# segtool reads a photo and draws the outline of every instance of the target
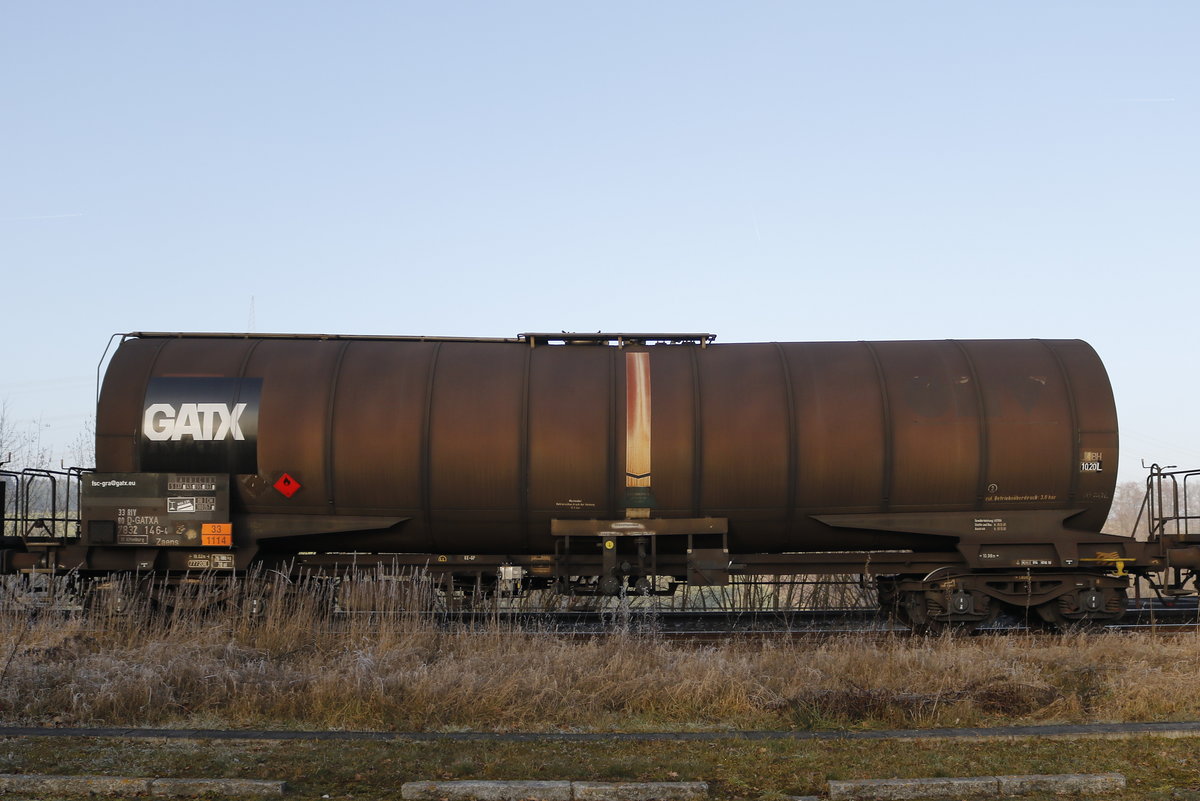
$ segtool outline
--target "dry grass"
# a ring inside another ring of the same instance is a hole
[[[250,592],[230,589],[220,607],[178,596],[171,611],[111,613],[111,602],[92,615],[6,614],[0,640],[0,719],[7,723],[394,729],[613,730],[951,726],[1051,721],[1194,719],[1200,715],[1200,697],[1179,689],[1200,685],[1200,634],[909,638],[843,637],[819,641],[768,639],[700,645],[643,634],[619,634],[586,639],[553,632],[513,628],[498,619],[468,629],[435,615],[329,615],[325,610],[333,596],[345,607],[391,606],[397,609],[435,600],[421,582],[375,581],[299,594],[282,582],[263,581]],[[262,614],[249,614],[254,599],[266,600]],[[221,587],[204,586],[203,599]]]
[[[456,742],[414,743],[112,740],[72,738],[21,738],[0,742],[0,772],[188,777],[217,776],[286,780],[290,788],[286,798],[298,801],[333,799],[392,801],[404,781],[438,779],[536,779],[620,781],[708,781],[712,798],[783,801],[786,796],[824,793],[830,779],[845,779],[1088,772],[1116,772],[1126,775],[1130,788],[1119,795],[1122,801],[1197,801],[1200,797],[1200,763],[1194,738],[1066,741],[1033,740],[989,743],[838,740],[824,741],[750,741],[734,737],[698,742],[630,742],[546,743]],[[1024,801],[1064,801],[1064,796],[1025,796]]]

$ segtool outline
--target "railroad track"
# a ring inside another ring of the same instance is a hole
[[[708,641],[731,637],[828,636],[844,634],[904,635],[909,633],[908,625],[886,618],[874,609],[853,608],[848,609],[790,610],[627,610],[528,612],[495,612],[419,613],[444,625],[488,627],[501,626],[528,634],[591,636],[630,634]],[[1169,605],[1133,603],[1121,622],[1095,627],[1096,631],[1135,631],[1139,630],[1174,631],[1200,630],[1200,612],[1195,603]],[[977,633],[997,635],[1041,629],[1039,624],[1003,616],[993,624],[980,628]],[[369,612],[342,613],[348,617],[376,614]]]
[[[491,599],[471,608],[444,608],[418,611],[341,609],[334,605],[329,612],[331,621],[348,621],[370,617],[382,618],[413,617],[439,627],[493,628],[502,627],[525,633],[555,635],[592,636],[632,634],[711,640],[729,637],[826,636],[841,634],[870,634],[891,635],[908,633],[908,625],[888,618],[875,609],[862,606],[814,609],[741,608],[673,609],[641,605],[645,599],[631,599],[634,603],[608,602],[597,608],[547,610],[521,605],[518,599]],[[1200,608],[1195,598],[1141,599],[1131,601],[1121,621],[1095,628],[1104,631],[1184,631],[1200,629]],[[8,593],[0,597],[0,611],[10,614],[87,615],[82,596],[76,593],[50,592]],[[1003,634],[1042,628],[1038,623],[1006,616],[977,630],[982,634]]]

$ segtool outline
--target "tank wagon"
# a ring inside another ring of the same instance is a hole
[[[1102,534],[1116,479],[1118,432],[1113,396],[1104,367],[1090,345],[1078,340],[921,341],[717,344],[709,333],[522,334],[513,339],[225,334],[136,333],[124,336],[107,367],[97,402],[96,471],[83,477],[80,537],[41,550],[7,554],[10,569],[74,569],[89,575],[150,570],[169,577],[197,571],[336,570],[352,565],[421,566],[450,582],[556,589],[570,593],[662,592],[678,583],[722,585],[733,576],[852,573],[875,578],[882,601],[916,626],[975,625],[1008,606],[1054,622],[1114,619],[1124,611],[1129,577],[1190,563],[1196,546],[1162,537],[1151,543]]]

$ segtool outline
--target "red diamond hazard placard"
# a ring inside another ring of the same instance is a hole
[[[273,485],[274,489],[287,498],[291,497],[301,488],[301,484],[294,478],[285,472],[277,480]]]

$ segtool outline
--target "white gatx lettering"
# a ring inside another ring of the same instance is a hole
[[[171,441],[180,441],[185,435],[194,440],[204,440],[197,404],[186,403],[181,405],[175,420],[174,430],[171,435]]]
[[[143,421],[143,436],[153,441],[162,441],[170,439],[173,428],[173,419],[175,415],[175,411],[171,405],[162,403],[157,403],[149,406],[145,411]]]
[[[243,441],[245,437],[240,425],[240,418],[247,406],[246,402],[236,404],[231,408],[228,404],[208,403],[183,403],[176,407],[170,404],[156,403],[145,408],[142,431],[145,438],[154,441],[180,441],[186,437],[196,441],[207,441],[231,439]]]
[[[218,408],[222,419],[214,438],[220,440],[225,439],[231,431],[234,439],[240,441],[245,439],[240,426],[240,417],[246,408],[247,403],[237,403],[231,411],[227,406],[215,404],[212,405]]]

